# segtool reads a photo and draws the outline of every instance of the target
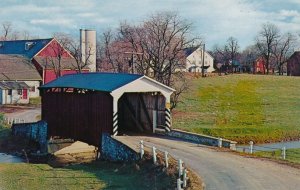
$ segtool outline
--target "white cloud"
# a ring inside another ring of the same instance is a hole
[[[298,11],[294,10],[280,10],[279,14],[286,17],[293,17],[300,16],[300,13]]]
[[[66,19],[60,19],[56,18],[58,19],[34,19],[29,22],[32,24],[37,25],[41,25],[58,26],[62,26],[60,25],[67,26],[74,26],[73,21],[74,20]]]
[[[55,32],[78,33],[79,26],[91,26],[98,29],[100,34],[106,27],[116,27],[121,20],[127,20],[130,24],[138,23],[152,13],[159,11],[177,11],[181,16],[194,24],[195,33],[204,36],[209,48],[217,43],[221,44],[225,42],[228,37],[233,36],[238,39],[242,47],[244,47],[252,43],[255,36],[261,27],[262,23],[271,22],[279,26],[282,31],[292,31],[290,32],[300,31],[300,0],[287,0],[283,2],[280,0],[272,0],[272,2],[265,0],[224,0],[220,1],[202,0],[142,0],[138,1],[134,0],[66,0],[40,1],[36,0],[32,0],[28,3],[22,0],[16,0],[8,1],[2,0],[0,3],[1,10],[0,15],[0,23],[4,21],[10,21],[21,31],[23,27],[32,32],[41,32],[37,35],[43,36]]]
[[[95,13],[88,12],[85,12],[77,14],[77,16],[83,18],[88,18],[95,17],[98,15]]]

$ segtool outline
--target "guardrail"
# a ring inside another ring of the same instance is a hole
[[[287,149],[285,146],[279,147],[270,147],[258,145],[255,145],[253,141],[250,141],[248,147],[239,147],[237,148],[242,148],[242,152],[245,152],[251,154],[258,154],[265,153],[264,156],[267,157],[271,157],[280,159],[285,160],[299,160],[300,162],[300,152],[298,152],[294,150]]]
[[[145,152],[145,147],[149,148],[153,158],[153,163],[156,164],[157,164],[157,156],[158,152],[161,152],[163,156],[163,160],[165,164],[165,166],[166,170],[169,166],[169,160],[171,156],[170,155],[167,151],[158,149],[154,146],[153,146],[146,144],[142,139],[139,143],[139,151],[141,160],[144,156]],[[178,163],[177,190],[181,190],[187,187],[187,182],[188,178],[187,176],[188,172],[182,160],[180,159],[177,160],[173,157],[177,162]]]
[[[10,125],[22,123],[25,123],[27,121],[25,119],[15,118],[10,118],[4,117],[4,123]]]
[[[172,129],[170,132],[166,133],[166,136],[177,138],[184,140],[190,141],[195,143],[202,144],[210,146],[214,146],[219,147],[229,148],[232,150],[236,150],[236,144],[237,142],[229,140],[211,136],[200,134],[189,132],[184,131],[176,129]]]

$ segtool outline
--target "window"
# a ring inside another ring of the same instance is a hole
[[[30,88],[30,92],[35,92],[35,86],[31,86]]]
[[[31,48],[35,45],[35,42],[26,42],[25,45],[25,50],[29,50]]]
[[[22,89],[18,89],[18,95],[22,95],[23,93],[22,94]]]
[[[8,91],[8,95],[12,95],[12,89],[9,89]]]

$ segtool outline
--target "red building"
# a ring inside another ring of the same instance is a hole
[[[54,37],[49,39],[22,40],[6,41],[0,41],[0,54],[5,54],[18,55],[23,56],[31,60],[41,77],[44,84],[49,82],[63,75],[73,73],[77,73],[78,70],[76,66],[77,65],[76,61],[69,51],[64,48]],[[89,68],[86,68],[81,71],[85,72],[89,72]]]
[[[290,76],[300,76],[300,51],[297,51],[288,59],[287,64],[287,75]]]
[[[254,62],[253,67],[253,73],[258,74],[265,74],[265,62],[263,58],[261,57],[259,58]]]
[[[265,66],[265,59],[263,57],[259,57],[253,64],[253,73],[256,74],[266,74],[267,72],[267,68]],[[272,73],[270,74],[274,73],[274,67],[271,66],[271,63],[269,66],[269,73]]]

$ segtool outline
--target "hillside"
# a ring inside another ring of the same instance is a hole
[[[191,86],[189,91],[184,94],[181,99],[182,101],[173,112],[173,127],[193,132],[231,139],[243,143],[248,143],[251,139],[257,143],[262,142],[272,142],[286,140],[299,139],[300,135],[300,77],[275,76],[253,75],[244,74],[246,75],[231,75],[214,77],[198,78],[194,78],[190,79]]]

